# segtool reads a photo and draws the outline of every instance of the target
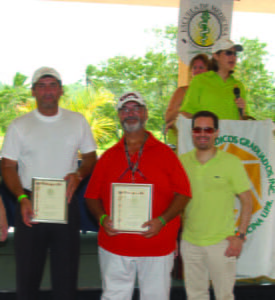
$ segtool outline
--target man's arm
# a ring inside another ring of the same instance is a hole
[[[2,242],[6,240],[8,233],[8,224],[6,214],[5,208],[1,196],[0,198],[0,241],[2,241]]]
[[[104,210],[101,200],[93,199],[86,198],[86,203],[89,210],[93,216],[97,219],[98,223],[100,223],[100,220],[102,216],[106,214],[106,213]],[[103,227],[105,231],[109,236],[113,236],[117,234],[118,232],[113,227],[112,221],[108,215],[107,215],[102,222],[101,226]]]
[[[187,204],[190,198],[186,196],[181,194],[175,193],[174,199],[173,200],[170,205],[167,209],[160,217],[167,223],[173,219],[183,211]],[[164,225],[158,217],[157,217],[143,224],[142,227],[149,227],[149,228],[146,232],[142,233],[144,237],[149,238],[150,238],[157,235],[160,231]]]
[[[168,107],[165,114],[165,120],[166,124],[170,123],[171,121],[175,121],[184,98],[186,91],[187,87],[180,87],[178,88],[177,88],[169,102]]]
[[[251,191],[249,190],[247,191],[242,193],[238,195],[241,204],[240,223],[238,231],[242,234],[246,234],[247,228],[250,222],[252,211],[253,206],[252,202]],[[237,236],[231,236],[227,238],[229,241],[229,245],[225,253],[226,256],[231,257],[229,256],[234,256],[238,257],[240,255],[244,241],[245,240],[241,239]]]
[[[238,195],[239,198],[241,203],[240,223],[239,228],[239,232],[242,233],[246,233],[248,227],[250,222],[253,206],[251,191],[249,190]]]
[[[17,170],[17,161],[5,158],[2,158],[1,166],[3,179],[5,183],[8,188],[16,197],[17,198],[21,195],[25,194],[24,190],[21,183]],[[30,200],[27,198],[23,198],[20,202],[22,218],[26,226],[31,227],[32,227],[31,222],[31,218],[33,214],[32,207]]]
[[[64,179],[68,181],[67,194],[68,203],[70,203],[72,197],[77,188],[82,180],[83,179],[91,174],[93,170],[97,160],[96,153],[96,151],[95,151],[83,154],[82,155],[82,161],[80,166],[78,170],[74,173],[67,174],[64,178]]]

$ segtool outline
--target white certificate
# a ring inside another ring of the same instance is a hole
[[[61,179],[35,178],[32,178],[32,202],[34,215],[32,221],[38,222],[53,223],[67,223],[67,208],[68,208],[66,195],[67,181]]]
[[[149,229],[140,227],[146,222],[151,219],[152,207],[152,184],[134,184],[112,183],[112,213],[111,217],[113,222],[113,227],[119,231],[128,232],[141,232]]]

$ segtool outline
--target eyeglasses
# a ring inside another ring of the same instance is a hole
[[[192,127],[192,132],[195,134],[199,134],[203,132],[207,134],[213,134],[216,130],[215,128],[209,127],[201,128],[203,127],[194,127],[193,129]]]
[[[228,56],[234,55],[236,57],[237,56],[237,52],[235,51],[229,50],[225,50],[225,55]]]
[[[135,106],[131,108],[125,107],[123,107],[119,110],[123,113],[138,112],[140,112],[142,110],[143,106],[137,106],[139,105]]]

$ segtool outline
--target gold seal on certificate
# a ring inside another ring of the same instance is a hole
[[[32,178],[32,202],[34,214],[32,221],[38,222],[51,223],[67,223],[67,201],[66,194],[67,182],[62,179],[58,179],[38,178]]]
[[[152,207],[152,184],[136,184],[112,183],[112,213],[111,217],[113,222],[113,227],[118,230],[124,232],[140,232],[148,230],[148,228],[142,228],[141,225],[151,219]]]

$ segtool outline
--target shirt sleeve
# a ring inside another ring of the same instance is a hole
[[[231,166],[233,167],[232,170],[231,174],[232,174],[231,180],[233,185],[233,189],[235,194],[239,194],[244,192],[250,189],[251,187],[250,181],[248,177],[247,173],[242,163],[239,159],[240,158],[235,157],[234,161],[233,161]]]
[[[102,184],[103,186],[104,175],[106,171],[105,166],[105,162],[104,164],[105,159],[104,154],[98,161],[96,164],[95,169],[94,169],[91,177],[87,186],[87,188],[84,196],[85,198],[94,199],[101,199],[102,195],[101,194]]]
[[[84,116],[81,115],[82,119],[82,124],[81,122],[82,128],[82,132],[80,144],[80,149],[79,147],[80,152],[85,154],[86,153],[94,151],[97,149],[97,146],[94,138],[92,132],[91,128],[88,123]]]
[[[247,100],[247,95],[246,90],[244,86],[241,82],[239,82],[241,93],[241,97],[245,100]]]
[[[172,189],[175,193],[181,194],[191,198],[192,197],[191,188],[190,184],[189,179],[182,165],[176,155],[172,152],[168,161],[169,161],[170,168],[170,172],[169,176]]]
[[[1,153],[2,157],[17,161],[19,157],[20,151],[20,136],[18,131],[14,122],[9,126],[5,136],[3,145]]]
[[[181,106],[180,111],[184,111],[193,114],[199,111],[199,100],[201,87],[200,86],[200,76],[193,78],[189,87],[188,88],[185,96]]]
[[[243,98],[247,103],[247,93],[245,87],[242,82],[239,82],[238,84],[240,87],[241,94],[241,98]],[[248,113],[249,115],[249,107],[247,104],[245,110],[247,115]]]

